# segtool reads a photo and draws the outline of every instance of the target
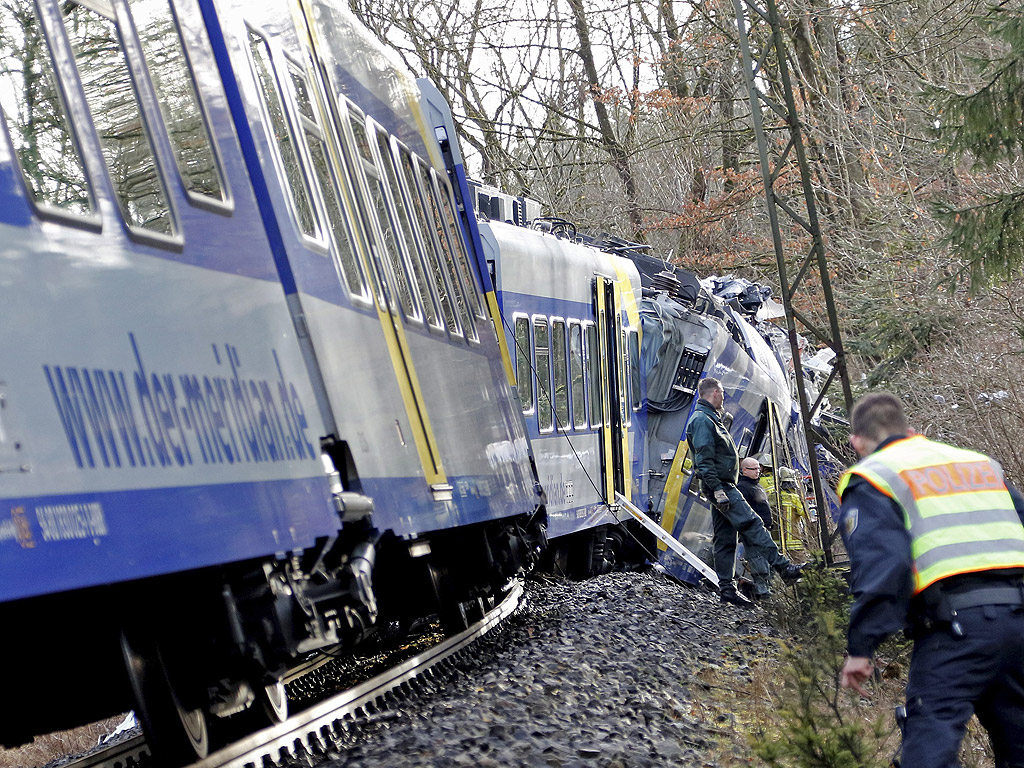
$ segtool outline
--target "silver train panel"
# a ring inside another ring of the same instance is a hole
[[[619,305],[619,325],[624,333],[639,332],[640,277],[634,265],[625,259],[538,231],[496,222],[484,222],[480,227],[496,242],[498,251],[494,264],[495,284],[505,324],[506,337],[513,358],[518,358],[513,327],[517,318],[528,318],[531,323],[546,318],[551,322],[594,323],[594,286],[596,277],[603,277],[613,284]],[[550,536],[559,536],[616,520],[608,509],[602,465],[602,439],[596,427],[576,425],[570,413],[568,429],[540,430],[535,405],[526,415],[540,478],[547,493]],[[629,400],[628,381],[618,402],[611,404],[627,416],[622,435],[625,492],[638,502],[646,489],[647,472],[644,463],[644,416]],[[620,371],[628,367],[620,348],[617,361]],[[588,409],[594,408],[588,393]]]

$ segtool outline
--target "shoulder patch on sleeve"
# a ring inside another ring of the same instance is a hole
[[[845,535],[848,537],[856,530],[858,524],[859,510],[857,507],[852,507],[847,510],[843,516],[843,523]]]

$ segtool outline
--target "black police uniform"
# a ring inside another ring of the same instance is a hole
[[[904,523],[904,513],[897,503],[860,477],[854,475],[843,494],[840,527],[851,561],[851,591],[856,601],[851,609],[848,643],[849,656],[871,657],[884,638],[903,628],[915,640],[907,688],[907,714],[902,752],[902,768],[957,768],[959,746],[971,715],[975,712],[992,739],[997,768],[1024,768],[1024,587],[1021,570],[1001,570],[958,575],[941,580],[913,598],[911,540]],[[1009,487],[1017,513],[1024,526],[1024,495]],[[898,438],[891,438],[878,445],[881,449]]]

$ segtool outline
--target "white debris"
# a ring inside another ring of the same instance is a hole
[[[99,745],[105,744],[115,739],[126,732],[138,729],[138,723],[134,712],[130,711],[114,731],[101,737],[98,741]]]

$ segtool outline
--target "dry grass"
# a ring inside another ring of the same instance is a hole
[[[713,751],[714,764],[723,768],[733,768],[757,764],[752,752],[750,740],[751,735],[764,732],[766,728],[776,727],[772,712],[779,706],[776,683],[779,672],[779,645],[773,638],[765,637],[755,656],[746,660],[749,667],[749,676],[745,679],[732,670],[724,666],[704,668],[697,676],[691,713],[706,723],[718,724],[716,745]]]
[[[787,739],[789,734],[782,710],[794,706],[793,693],[786,685],[787,676],[791,674],[785,651],[786,647],[803,654],[806,649],[799,649],[793,637],[765,638],[755,654],[746,660],[749,669],[747,675],[737,675],[736,670],[725,666],[709,667],[699,673],[692,712],[706,722],[719,724],[716,747],[713,754],[714,764],[723,768],[765,764],[755,755],[754,744],[759,740]],[[868,702],[849,692],[841,692],[836,700],[845,723],[856,723],[864,734],[871,734],[874,723],[881,714],[885,728],[882,737],[876,741],[878,761],[885,763],[898,752],[900,741],[893,712],[897,705],[903,704],[907,670],[905,657],[897,652],[890,658],[881,653],[876,659],[881,675],[872,685],[872,699]],[[995,768],[988,736],[973,717],[961,750],[962,768]],[[829,697],[835,690],[832,680],[820,680],[820,687]],[[826,719],[833,719],[822,696],[823,728],[830,727]],[[805,768],[812,764],[795,761],[784,763],[794,768]],[[838,671],[842,660],[837,657],[834,665]]]
[[[32,768],[36,766],[43,766],[53,761],[69,755],[81,754],[95,746],[99,738],[112,732],[124,719],[124,714],[119,716],[69,730],[56,732],[38,737],[31,743],[12,749],[0,749],[0,768]]]

